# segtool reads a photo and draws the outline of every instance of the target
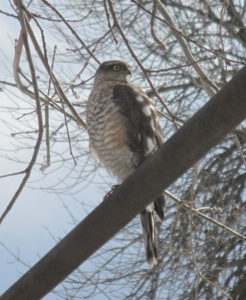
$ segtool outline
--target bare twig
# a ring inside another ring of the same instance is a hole
[[[157,2],[155,1],[153,1],[153,7],[152,11],[151,18],[150,26],[151,34],[155,42],[157,42],[157,43],[161,48],[165,50],[165,44],[157,37],[154,27],[154,25],[156,18],[155,18],[157,6]]]
[[[3,178],[14,176],[24,174],[26,173],[26,170],[22,170],[22,171],[12,173],[6,174],[0,176],[0,179]]]
[[[70,155],[71,155],[75,165],[76,167],[77,162],[73,154],[73,152],[71,144],[71,140],[68,126],[67,118],[65,113],[64,114],[64,122],[66,130],[68,140]],[[63,102],[62,103],[62,104],[64,112],[65,112],[65,109]]]
[[[47,102],[45,102],[45,132],[46,150],[46,154],[45,161],[42,167],[40,168],[43,170],[48,167],[50,166],[50,157],[51,159],[50,152],[50,139],[49,120],[49,106]],[[53,51],[53,55],[51,64],[51,68],[53,71],[54,66],[56,51],[57,47],[55,46]],[[51,84],[51,78],[49,78],[48,90],[47,94],[49,95],[50,94]],[[45,50],[45,54],[47,61],[48,59],[46,52]],[[44,40],[43,34],[42,37]]]
[[[245,156],[242,149],[242,146],[238,138],[236,132],[233,136],[235,142],[240,154],[240,156],[245,167],[246,167],[246,161]]]
[[[57,93],[59,96],[69,108],[71,112],[75,118],[79,125],[80,125],[85,128],[86,128],[86,125],[84,121],[82,121],[82,120],[77,112],[74,108],[73,106],[67,98],[62,89],[54,73],[51,69],[41,50],[39,45],[37,41],[29,23],[30,22],[26,22],[27,31],[32,41],[36,51],[44,66],[50,75],[55,88]]]
[[[168,191],[163,192],[170,198],[176,202],[181,207],[183,207],[191,212],[198,217],[200,217],[221,228],[225,231],[233,235],[241,240],[246,241],[246,236],[243,235],[225,225],[218,221],[213,219],[202,213],[196,209],[192,208],[192,207],[179,199]]]
[[[26,28],[26,23],[27,19],[24,13],[22,0],[16,0],[15,3],[18,9],[19,13],[19,19],[21,26],[21,34],[20,39],[22,40],[19,45],[21,45],[19,50],[21,50],[23,43],[25,48],[27,59],[29,66],[31,74],[34,92],[36,105],[36,111],[38,122],[38,134],[31,160],[29,164],[25,170],[25,175],[22,180],[13,197],[4,211],[0,218],[0,225],[13,206],[15,202],[25,186],[25,185],[29,178],[33,167],[36,161],[38,155],[42,140],[43,130],[43,125],[41,109],[40,101],[39,96],[38,85],[36,79],[35,69],[33,64],[32,57],[29,46]],[[18,82],[18,75],[17,80]]]
[[[67,21],[55,7],[47,1],[46,0],[42,0],[43,3],[47,5],[50,9],[54,11],[64,23],[69,29],[71,32],[81,44],[86,50],[91,57],[99,64],[100,64],[100,62],[97,58],[87,46],[77,33]]]
[[[205,276],[203,274],[198,264],[197,259],[193,245],[193,243],[192,228],[194,227],[193,220],[193,216],[192,211],[190,206],[190,212],[189,216],[190,228],[191,228],[190,233],[190,248],[192,260],[195,267],[195,269],[199,277],[206,282],[211,286],[215,288],[220,291],[223,295],[227,297],[228,299],[233,300],[233,298],[227,293],[218,285],[212,281],[210,280]]]
[[[9,82],[2,80],[0,80],[0,84],[7,85],[12,87],[16,87],[16,84],[14,83]]]
[[[110,18],[107,6],[106,0],[103,0],[104,4],[104,9],[106,14],[108,26],[109,27],[109,31],[110,31],[115,42],[117,44],[118,42],[114,34],[113,29],[110,22]]]
[[[242,61],[236,60],[222,56],[224,55],[222,54],[217,51],[207,47],[204,45],[203,45],[190,37],[186,35],[180,30],[177,28],[173,27],[164,19],[156,15],[155,18],[167,25],[174,31],[175,31],[180,35],[186,40],[194,44],[200,48],[227,61],[231,63],[240,64],[241,66],[241,64],[245,65],[245,61],[243,59],[245,58],[242,58]],[[139,2],[135,0],[130,0],[133,2],[144,11],[148,14],[152,16],[152,12],[147,9]],[[214,21],[214,17],[213,15],[213,19]]]
[[[167,22],[167,23],[171,25],[170,29],[175,37],[179,43],[184,53],[186,58],[192,65],[197,74],[198,74],[201,81],[202,82],[205,89],[210,95],[212,95],[219,90],[217,86],[209,79],[200,66],[196,61],[192,54],[186,41],[180,33],[179,34],[180,31],[163,3],[159,0],[154,0],[152,1],[156,1],[158,5],[157,6],[159,10]]]
[[[152,73],[163,73],[161,72],[165,73],[169,71],[176,70],[178,69],[187,67],[197,63],[197,62],[201,62],[208,61],[215,59],[216,56],[211,56],[213,57],[202,58],[198,60],[195,62],[188,62],[184,64],[176,65],[178,66],[174,66],[167,68],[163,69],[159,68],[161,69],[146,69],[147,72]]]
[[[20,76],[20,65],[19,67],[20,62],[20,58],[22,53],[23,47],[23,40],[22,36],[23,30],[22,28],[15,47],[15,51],[13,65],[13,71],[14,77],[16,84],[20,91],[28,96],[33,99],[35,99],[35,97],[34,93],[29,90],[28,89],[22,82]],[[46,104],[47,100],[51,106],[61,112],[62,112],[62,108],[60,107],[55,103],[49,100],[48,96],[46,95],[41,91],[38,92],[43,94],[45,98],[41,98]],[[75,120],[84,127],[86,127],[85,123],[81,120],[79,116],[78,113],[76,116],[76,111],[71,108],[73,107],[70,107],[70,109],[75,116],[74,117],[70,115],[69,117]],[[38,51],[41,56],[41,59],[44,65],[49,69],[49,67],[46,63],[46,61],[43,55],[42,56],[42,52],[39,48],[40,51]],[[27,31],[28,29],[28,25],[30,24],[26,20]],[[39,47],[37,41],[35,46]],[[68,103],[70,102],[67,99]],[[26,80],[28,80],[27,77]]]
[[[11,256],[28,269],[30,268],[30,265],[28,264],[20,258],[20,256],[16,254],[7,247],[6,247],[4,243],[0,241],[1,248],[2,246]]]

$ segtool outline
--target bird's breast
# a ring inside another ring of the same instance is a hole
[[[127,143],[127,135],[123,117],[120,112],[118,107],[114,102],[104,98],[105,103],[100,102],[100,105],[91,105],[87,115],[87,122],[90,140],[90,145],[108,171],[109,171],[121,181],[125,179],[135,168],[135,155],[131,152]]]

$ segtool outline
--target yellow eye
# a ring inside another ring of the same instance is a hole
[[[116,64],[114,65],[113,66],[113,70],[116,71],[120,71],[121,69],[120,65]]]

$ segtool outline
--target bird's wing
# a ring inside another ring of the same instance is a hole
[[[119,108],[120,112],[123,117],[125,124],[126,129],[127,143],[130,149],[141,157],[140,162],[142,162],[146,156],[159,147],[163,142],[163,140],[159,123],[158,116],[157,112],[151,100],[145,93],[133,86],[129,84],[116,84],[113,90],[113,100]]]
[[[158,149],[163,142],[163,140],[159,123],[157,111],[149,97],[139,89],[129,84],[117,84],[113,90],[113,99],[116,105],[117,105],[125,123],[127,141],[126,141],[130,149],[139,156],[139,164],[141,164],[148,155],[153,151]],[[155,210],[160,219],[163,220],[164,216],[163,210],[165,205],[165,200],[163,195],[159,195],[156,199],[141,212],[140,217],[142,226],[145,249],[147,260],[150,264],[157,264],[157,242],[155,228],[155,219],[153,216],[153,211]]]

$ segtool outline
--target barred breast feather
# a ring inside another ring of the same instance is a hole
[[[90,146],[104,165],[108,171],[118,178],[119,182],[122,182],[135,169],[139,159],[129,148],[127,144],[127,135],[124,122],[124,118],[120,112],[120,108],[113,100],[113,88],[115,84],[114,82],[107,82],[95,93],[91,93],[87,109],[87,123],[90,139]]]

